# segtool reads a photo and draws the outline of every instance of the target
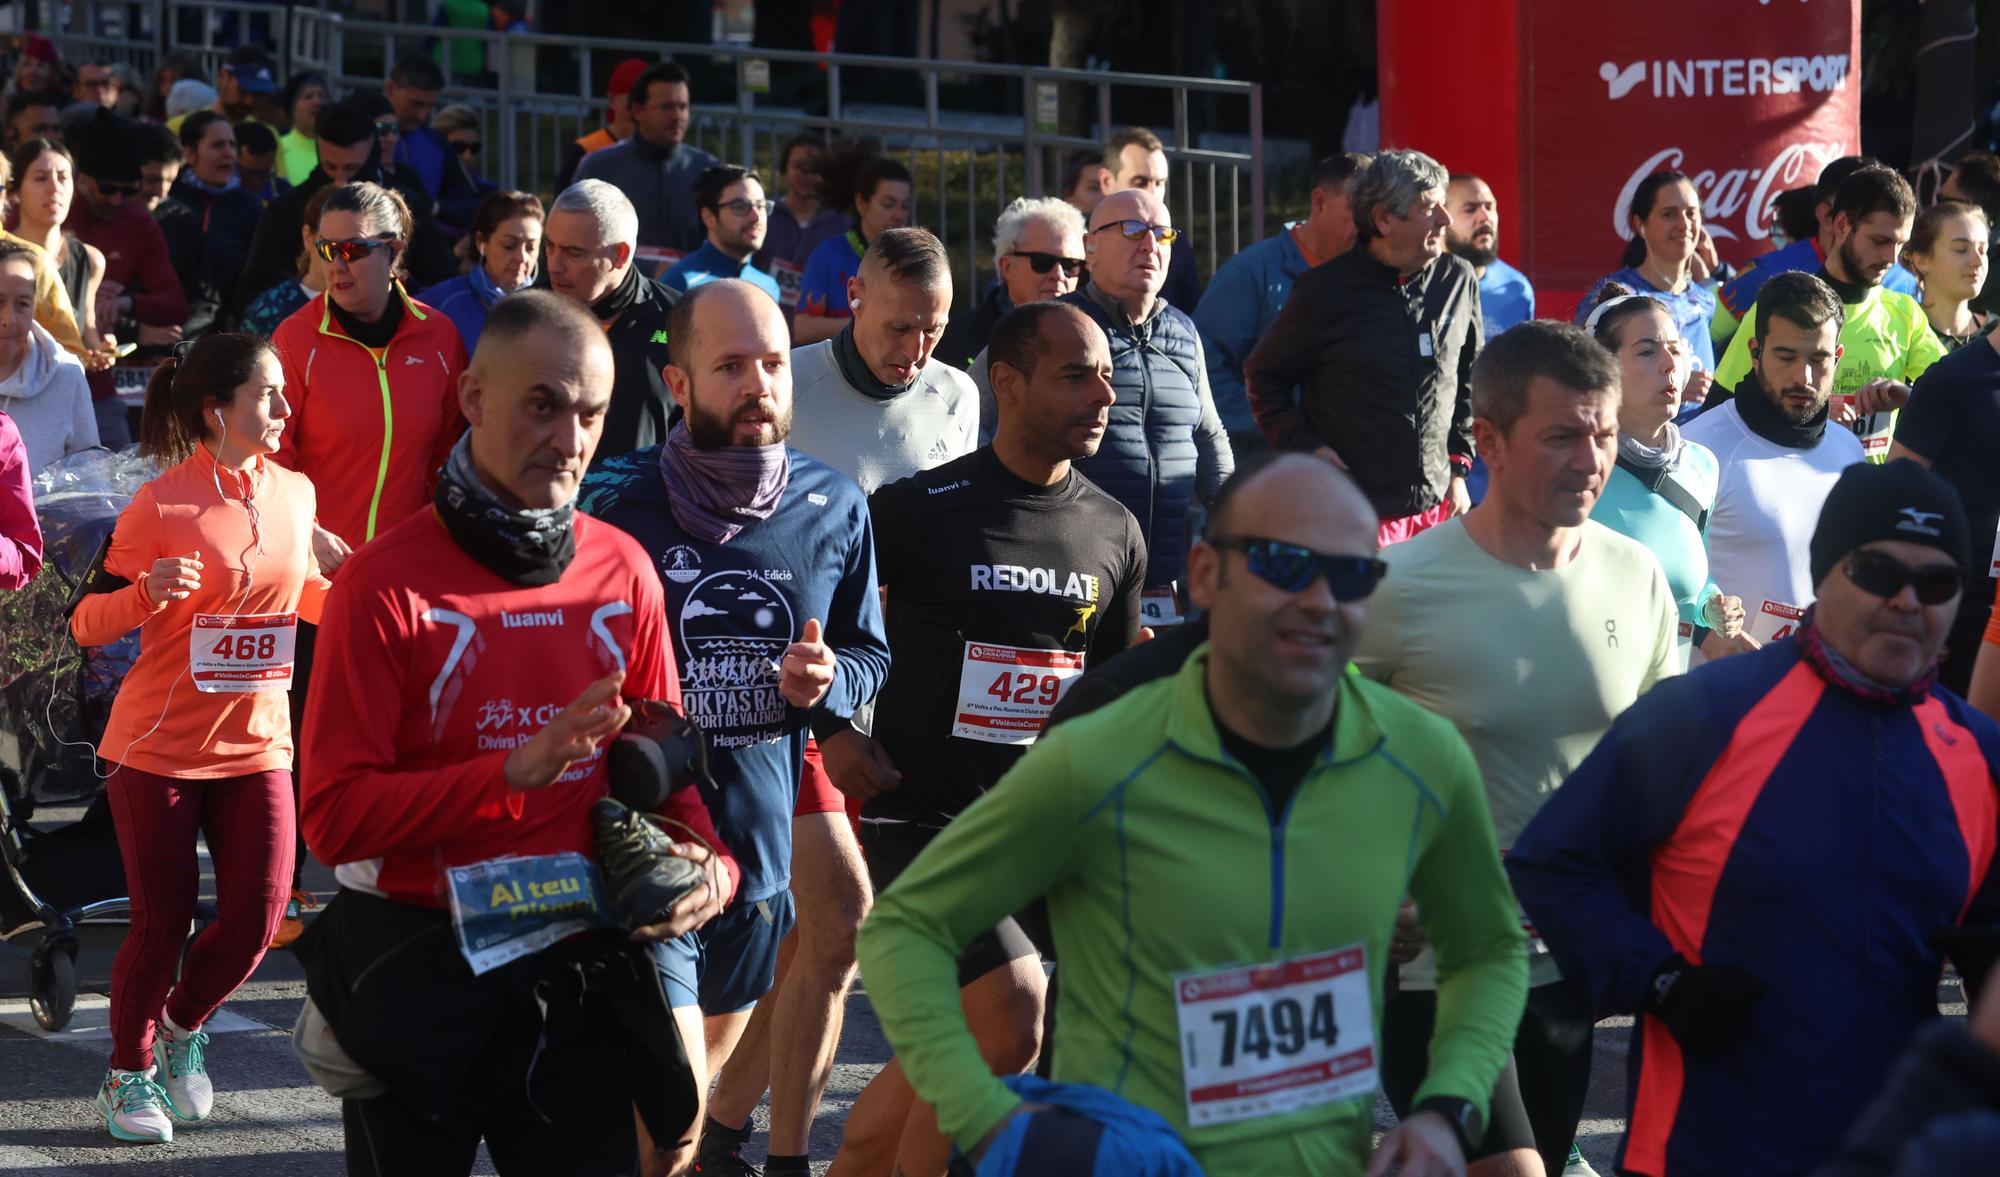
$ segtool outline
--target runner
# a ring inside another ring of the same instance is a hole
[[[1861,167],[1841,183],[1832,207],[1836,243],[1817,276],[1836,292],[1844,308],[1839,357],[1833,387],[1835,425],[1849,425],[1861,437],[1870,461],[1886,461],[1898,409],[1909,401],[1910,385],[1945,352],[1918,301],[1881,285],[1909,236],[1917,204],[1906,180],[1886,167]],[[1717,368],[1717,382],[1724,388],[1733,388],[1754,367],[1750,346],[1754,333],[1740,328]],[[1745,316],[1754,325],[1763,293]]]
[[[1952,489],[1913,463],[1848,467],[1828,496],[1809,547],[1817,599],[1791,639],[1664,684],[1627,711],[1524,831],[1507,863],[1522,902],[1568,977],[1587,985],[1599,1012],[1637,1014],[1621,1172],[1808,1174],[1827,1158],[1920,1029],[1936,1017],[1942,938],[2000,920],[2000,881],[1990,869],[2000,821],[1992,766],[2000,762],[2000,727],[1936,684],[1936,661],[1961,593],[1967,522]]]
[[[786,445],[793,405],[789,342],[779,304],[751,283],[718,278],[689,290],[668,321],[676,352],[666,375],[683,416],[665,443],[607,463],[590,477],[584,506],[638,537],[664,581],[688,714],[708,734],[718,828],[744,864],[738,904],[712,924],[672,946],[678,967],[668,982],[673,1005],[705,1014],[706,1061],[689,1046],[703,1081],[734,1054],[756,1004],[772,986],[779,945],[795,922],[790,873],[793,825],[808,730],[831,731],[876,693],[888,666],[865,499],[839,472]],[[701,1171],[743,1172],[735,1156],[748,1125],[711,1124]],[[810,1106],[799,1134],[774,1160],[773,1172],[805,1172]]]
[[[700,1019],[667,1012],[651,962],[634,967],[621,931],[580,934],[513,895],[537,883],[590,891],[591,806],[606,794],[605,745],[630,716],[632,700],[680,701],[659,582],[632,538],[575,510],[574,498],[610,401],[613,362],[602,333],[585,310],[552,294],[529,291],[500,300],[489,317],[461,392],[471,431],[453,448],[431,510],[406,519],[348,561],[326,611],[329,657],[314,678],[306,727],[304,829],[313,853],[336,867],[342,890],[299,941],[311,1002],[300,1038],[311,1049],[328,1030],[347,1067],[372,1081],[341,1087],[349,1172],[367,1177],[468,1173],[482,1137],[501,1173],[626,1174],[638,1167],[633,1104],[658,1142],[690,1149],[697,1086],[686,1062],[700,1044]],[[676,852],[703,866],[708,881],[638,937],[668,939],[708,920],[732,894],[738,867],[721,849],[697,789],[675,791],[663,809],[688,839]],[[568,913],[602,925],[603,904],[582,901]],[[485,928],[497,918],[506,930],[494,944]]]
[[[849,283],[875,238],[892,229],[911,225],[914,180],[908,169],[894,159],[856,155],[857,148],[850,148],[823,162],[824,195],[852,219],[852,227],[841,235],[827,238],[810,254],[800,279],[793,336],[802,346],[836,336],[851,315]]]
[[[1575,327],[1537,320],[1503,332],[1482,353],[1473,373],[1475,435],[1491,476],[1489,492],[1479,507],[1384,552],[1389,568],[1354,659],[1361,672],[1453,722],[1476,756],[1503,855],[1546,797],[1583,758],[1617,714],[1658,681],[1678,671],[1676,603],[1658,561],[1638,543],[1588,518],[1615,465],[1619,371],[1610,355]],[[1527,1006],[1484,1138],[1471,1153],[1470,1173],[1565,1172],[1589,1084],[1593,1021],[1585,986],[1561,976],[1538,942],[1533,942]],[[1436,960],[1428,952],[1400,970],[1399,990],[1383,1007],[1383,1086],[1398,1112],[1411,1108],[1427,1072],[1426,1047],[1444,1003]]]
[[[1682,338],[1688,343],[1691,368],[1685,398],[1689,403],[1702,404],[1713,381],[1718,378],[1716,352],[1709,323],[1716,307],[1715,284],[1696,272],[1696,261],[1704,261],[1711,270],[1717,260],[1713,243],[1703,224],[1702,200],[1688,177],[1677,171],[1657,171],[1635,185],[1626,218],[1630,233],[1619,268],[1592,285],[1579,303],[1575,319],[1580,325],[1598,299],[1599,287],[1608,282],[1658,298],[1668,309]]]
[[[115,698],[99,751],[112,770],[106,787],[131,897],[131,927],[112,970],[111,1065],[96,1100],[111,1135],[123,1141],[170,1142],[173,1117],[192,1122],[208,1117],[214,1100],[201,1026],[258,965],[283,912],[293,868],[292,734],[287,707],[297,618],[317,618],[327,585],[312,554],[315,489],[307,479],[270,461],[290,414],[281,365],[265,340],[225,333],[179,348],[150,378],[141,433],[142,452],[167,466],[122,512],[104,560],[103,578],[77,605],[70,624],[80,645],[104,645],[141,630],[141,652]],[[200,880],[197,837],[212,854],[218,917],[181,960]]]
[[[1716,496],[1717,468],[1713,452],[1682,437],[1674,419],[1680,405],[1680,387],[1686,376],[1684,344],[1664,304],[1648,296],[1634,296],[1613,282],[1599,290],[1604,299],[1586,320],[1585,329],[1620,361],[1619,453],[1592,518],[1646,546],[1659,560],[1676,597],[1680,616],[1678,669],[1685,671],[1693,647],[1700,646],[1711,659],[1756,646],[1742,631],[1745,618],[1742,599],[1726,595],[1709,577],[1705,530]]]
[[[1000,425],[993,442],[969,455],[877,491],[871,501],[890,626],[892,667],[876,712],[873,739],[854,733],[883,774],[862,809],[862,844],[877,892],[889,885],[948,824],[1022,757],[1066,685],[1088,665],[1126,649],[1138,634],[1146,555],[1136,519],[1071,467],[1102,444],[1112,403],[1110,347],[1093,319],[1071,305],[1035,302],[1011,311],[997,324],[988,348]],[[995,1075],[1015,1073],[1032,1066],[1037,1053],[1045,981],[1035,948],[1008,908],[953,947],[966,1015]],[[894,1066],[873,1079],[852,1109],[835,1173],[903,1172],[931,1177],[944,1172],[951,1145]]]
[[[1378,685],[1342,673],[1378,577],[1374,512],[1349,478],[1323,462],[1286,454],[1254,457],[1225,485],[1191,565],[1191,592],[1210,617],[1214,639],[1171,679],[1138,687],[1111,705],[1048,732],[1003,780],[942,832],[883,896],[859,940],[865,981],[902,1066],[959,1147],[975,1154],[1023,1105],[992,1074],[953,994],[953,958],[1031,900],[1045,895],[1062,963],[1056,1079],[1095,1083],[1168,1119],[1209,1173],[1298,1173],[1358,1177],[1369,1154],[1376,1080],[1374,1003],[1405,886],[1417,896],[1448,969],[1429,1078],[1410,1116],[1386,1137],[1369,1173],[1462,1174],[1463,1141],[1474,1140],[1521,1007],[1525,983],[1522,944],[1472,757],[1448,724]],[[1252,1085],[1269,1092],[1269,1104],[1228,1094]]]
[[[750,1118],[768,1086],[771,1096],[770,1172],[804,1162],[818,1105],[830,1078],[855,970],[853,938],[868,910],[872,897],[850,815],[882,769],[865,754],[864,740],[830,738],[824,766],[819,745],[809,741],[792,822],[791,868],[797,923],[780,947],[774,998],[760,1004],[728,1062],[719,1070],[703,1138],[702,1172],[744,1173],[740,1152],[750,1133]],[[836,338],[792,351],[796,388],[792,444],[858,483],[864,494],[973,451],[978,418],[973,392],[966,376],[935,358],[932,351],[949,306],[949,260],[940,241],[922,229],[890,229],[875,240],[854,282],[854,317]],[[871,728],[865,708],[853,720],[863,735]]]
[[[1736,388],[1715,390],[1730,395],[1689,422],[1683,436],[1715,453],[1720,475],[1707,533],[1711,577],[1744,599],[1749,637],[1763,645],[1791,634],[1812,598],[1814,582],[1808,573],[1807,546],[1825,497],[1842,470],[1865,457],[1859,440],[1850,430],[1827,427],[1836,366],[1842,353],[1843,308],[1831,288],[1817,278],[1796,270],[1772,277],[1760,291],[1755,313],[1745,324],[1756,336],[1749,349],[1754,367]]]

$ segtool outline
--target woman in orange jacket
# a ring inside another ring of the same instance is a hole
[[[315,489],[306,478],[273,462],[291,413],[283,370],[269,344],[253,335],[221,334],[182,347],[154,373],[146,397],[140,446],[168,469],[138,492],[116,523],[103,570],[124,586],[85,595],[72,614],[72,632],[83,645],[105,644],[139,629],[142,650],[114,702],[99,754],[112,768],[106,789],[132,897],[131,930],[114,964],[111,995],[112,1060],[97,1099],[112,1137],[125,1141],[170,1142],[173,1117],[203,1119],[212,1107],[202,1023],[255,969],[283,912],[294,857],[293,742],[287,702],[298,617],[316,619],[328,585],[312,553]],[[200,882],[196,837],[204,835],[213,860],[219,919],[196,940],[177,981],[175,973]]]

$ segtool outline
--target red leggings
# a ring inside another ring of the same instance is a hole
[[[139,1071],[150,1065],[156,1021],[164,1005],[176,1025],[198,1028],[257,967],[283,915],[293,867],[295,817],[289,771],[278,770],[220,779],[170,778],[115,765],[107,789],[132,902],[131,929],[117,955],[112,976],[110,1017],[113,1068]],[[199,871],[196,834],[205,835],[214,866],[218,919],[196,940],[177,984],[174,976],[198,899]]]

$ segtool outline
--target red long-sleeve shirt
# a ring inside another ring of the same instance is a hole
[[[591,851],[590,804],[608,790],[603,748],[544,789],[516,793],[504,780],[504,760],[596,680],[623,667],[625,697],[681,702],[660,583],[636,541],[612,526],[578,515],[575,557],[555,584],[533,588],[518,587],[470,559],[429,509],[393,527],[347,560],[326,604],[310,686],[302,763],[302,824],[307,844],[347,884],[425,907],[446,905],[445,868],[506,856]],[[661,809],[720,851],[734,892],[740,871],[717,835],[697,789],[683,789]]]

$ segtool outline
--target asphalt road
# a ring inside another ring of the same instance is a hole
[[[0,1173],[29,1172],[60,1177],[138,1172],[190,1177],[327,1177],[344,1173],[339,1104],[312,1086],[290,1052],[290,1031],[305,994],[298,962],[287,952],[270,953],[253,978],[212,1022],[208,1060],[217,1095],[215,1115],[199,1125],[178,1125],[173,1145],[134,1146],[111,1141],[93,1101],[109,1055],[104,996],[122,928],[86,929],[79,970],[83,995],[72,1027],[53,1037],[37,1030],[26,1010],[29,943],[0,944]],[[851,997],[835,1075],[813,1131],[817,1173],[838,1147],[843,1120],[856,1094],[890,1055],[863,991]],[[1585,1156],[1607,1177],[1623,1127],[1626,1019],[1612,1019],[1598,1027],[1590,1097],[1578,1142]],[[307,884],[324,897],[333,893],[331,873],[314,865]],[[1948,1012],[1963,1014],[1954,983],[1940,993]],[[1394,1122],[1386,1104],[1378,1104],[1379,1127]],[[758,1136],[747,1155],[760,1160],[764,1143]],[[482,1151],[477,1173],[493,1173]]]

